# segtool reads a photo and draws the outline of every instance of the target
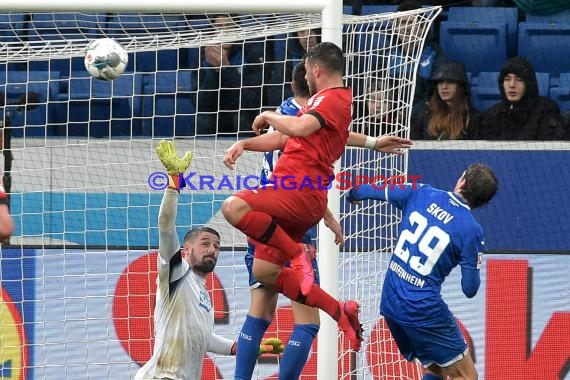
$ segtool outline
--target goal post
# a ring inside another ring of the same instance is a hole
[[[22,320],[14,338],[24,348],[19,365],[35,378],[53,378],[64,372],[74,378],[116,374],[132,377],[151,349],[153,276],[152,259],[158,241],[156,219],[161,192],[151,187],[161,181],[150,176],[163,170],[153,150],[159,138],[176,138],[177,151],[194,150],[192,181],[196,189],[182,191],[177,224],[181,235],[188,228],[208,223],[220,230],[225,250],[209,283],[216,313],[216,330],[228,338],[237,334],[247,311],[249,295],[243,268],[244,236],[224,221],[218,209],[232,189],[219,185],[223,179],[243,186],[245,177],[259,174],[260,156],[248,153],[241,158],[234,173],[222,166],[223,152],[236,140],[248,135],[242,127],[230,133],[216,126],[210,133],[198,134],[197,88],[191,83],[199,70],[188,62],[206,44],[234,43],[243,48],[255,40],[265,48],[276,42],[286,49],[296,31],[320,29],[323,40],[342,46],[346,57],[346,84],[353,89],[355,102],[352,130],[370,134],[408,135],[415,75],[425,37],[440,8],[428,8],[397,14],[343,16],[341,0],[293,1],[276,4],[254,0],[235,2],[213,0],[200,4],[172,0],[162,4],[144,0],[136,3],[108,1],[86,4],[80,13],[76,4],[66,1],[45,2],[24,0],[0,2],[0,18],[12,21],[0,30],[0,88],[6,95],[4,130],[12,132],[11,149],[15,157],[12,169],[11,210],[18,227],[9,246],[2,247],[2,270],[0,279],[2,301],[14,305]],[[336,297],[360,301],[366,331],[371,331],[378,321],[378,298],[398,215],[392,207],[367,205],[359,210],[346,208],[339,185],[329,191],[329,207],[345,227],[347,245],[339,251],[329,230],[319,225],[319,263],[322,287]],[[357,355],[349,353],[334,321],[324,315],[318,339],[303,378],[369,378],[385,372],[370,349]],[[95,80],[81,67],[83,51],[91,38],[112,36],[130,53],[128,70],[112,83]],[[335,166],[335,173],[348,173],[354,178],[374,172],[405,174],[407,160],[350,148]],[[385,83],[388,87],[374,90],[392,98],[396,117],[383,125],[371,118],[366,103],[372,98],[371,83]],[[206,13],[232,12],[237,28],[221,32],[203,24]],[[286,340],[292,324],[287,301],[281,301],[274,333]],[[230,378],[233,358],[208,358],[208,371]],[[365,333],[365,346],[376,347],[391,343],[385,329],[382,336]],[[277,370],[274,362],[256,370],[258,378],[267,378]],[[393,68],[387,62],[396,49],[408,58]],[[419,367],[412,373],[398,373],[394,378],[418,379]],[[396,356],[389,366],[403,366],[403,359]],[[382,225],[377,227],[373,214],[381,215]],[[38,100],[23,96],[31,92],[38,93]],[[389,81],[394,72],[397,68],[398,82]],[[240,92],[257,85],[243,84]],[[246,111],[260,112],[262,104]],[[282,85],[264,82],[256,86]],[[386,239],[377,244],[378,233]]]

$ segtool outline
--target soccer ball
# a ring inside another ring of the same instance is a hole
[[[84,64],[86,69],[94,78],[107,81],[117,79],[124,71],[128,62],[128,55],[125,49],[116,41],[110,38],[102,38],[91,41],[87,47],[84,59]]]

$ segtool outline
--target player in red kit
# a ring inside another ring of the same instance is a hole
[[[300,242],[307,230],[323,218],[327,209],[327,188],[333,177],[333,164],[342,154],[349,139],[349,129],[352,119],[352,91],[343,85],[343,71],[344,59],[341,49],[333,43],[324,42],[307,51],[305,64],[307,81],[312,96],[302,108],[297,116],[287,116],[269,111],[261,113],[254,121],[252,128],[259,136],[235,143],[226,153],[224,163],[231,168],[244,150],[263,152],[279,149],[284,150],[271,177],[271,183],[257,189],[240,191],[223,202],[222,211],[228,222],[255,241],[256,248],[254,256],[253,275],[265,288],[271,288],[293,300],[323,310],[336,320],[355,351],[360,349],[362,331],[358,316],[358,305],[355,301],[339,302],[315,284],[312,263],[315,252]],[[410,140],[390,136],[372,140],[372,145],[380,146],[383,152],[396,153],[401,148],[409,148]],[[370,142],[361,135],[350,138],[370,148]],[[276,131],[272,133],[260,135],[270,124]],[[290,261],[291,268],[284,268],[285,261]]]
[[[2,183],[2,179],[0,176],[0,242],[9,237],[10,237],[13,232],[14,228],[14,223],[9,211],[7,194],[5,193],[4,188]]]

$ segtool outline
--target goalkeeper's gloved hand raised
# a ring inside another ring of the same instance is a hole
[[[185,184],[181,180],[182,175],[188,168],[192,160],[193,155],[191,151],[186,151],[183,157],[179,158],[177,154],[176,149],[172,141],[161,140],[156,150],[158,156],[164,166],[169,177],[169,188],[180,189],[180,184]]]
[[[264,340],[263,340],[260,346],[259,353],[259,355],[268,354],[279,354],[283,353],[284,349],[284,348],[283,344],[281,340],[277,338],[268,338]]]

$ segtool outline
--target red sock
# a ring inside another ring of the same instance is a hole
[[[242,217],[235,226],[237,228],[245,234],[262,243],[278,249],[290,258],[298,254],[299,250],[298,244],[280,227],[270,215],[263,212],[252,210]]]
[[[276,292],[282,293],[290,299],[308,306],[317,307],[329,314],[336,322],[340,317],[340,307],[338,301],[323,290],[318,285],[314,284],[310,292],[306,297],[302,295],[296,273],[291,268],[282,268],[281,272],[276,280],[274,287]]]

